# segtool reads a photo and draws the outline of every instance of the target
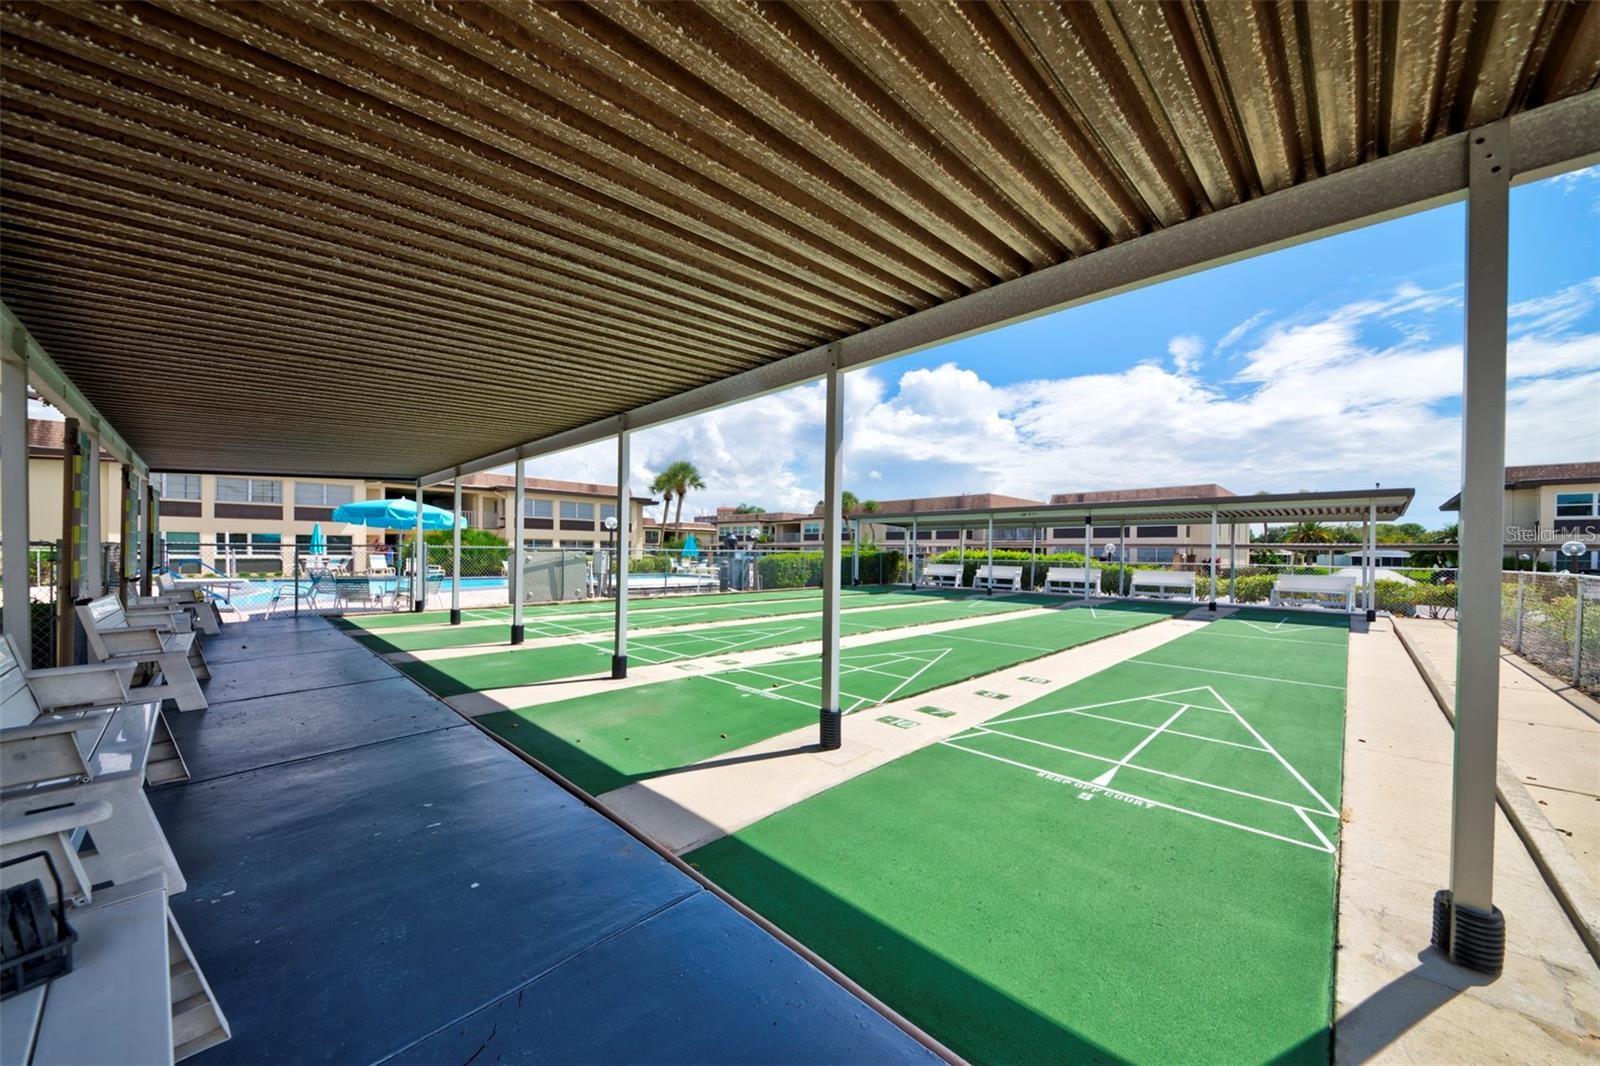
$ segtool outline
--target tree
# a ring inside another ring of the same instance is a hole
[[[765,509],[756,505],[742,503],[733,509],[733,514],[744,515],[752,515],[765,513]]]
[[[861,502],[861,512],[869,514],[877,514],[881,509],[881,505],[874,499],[869,499]]]
[[[1300,544],[1325,544],[1332,543],[1335,538],[1334,533],[1321,523],[1314,521],[1307,521],[1298,523],[1290,527],[1284,537],[1285,543]]]
[[[861,508],[861,502],[853,491],[846,489],[841,492],[841,514],[848,514]],[[821,514],[825,504],[826,500],[818,500],[815,506],[814,513]]]
[[[681,538],[682,512],[684,501],[689,491],[704,489],[706,485],[698,469],[691,463],[685,460],[678,460],[671,463],[656,476],[650,487],[651,492],[661,495],[663,502],[663,520],[665,516],[666,503],[676,496],[676,509],[674,527],[676,534]]]

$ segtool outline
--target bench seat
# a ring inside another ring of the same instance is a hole
[[[929,563],[924,565],[918,580],[918,584],[934,587],[962,588],[963,566],[957,563]]]
[[[979,565],[974,575],[973,588],[999,589],[1020,592],[1022,588],[1022,565]]]
[[[1130,596],[1142,598],[1195,600],[1196,576],[1191,572],[1151,570],[1131,570]]]
[[[1042,590],[1048,593],[1087,594],[1094,596],[1102,595],[1101,581],[1103,572],[1096,568],[1070,567],[1050,567],[1047,571],[1043,584]]]
[[[1275,581],[1269,601],[1274,606],[1342,606],[1344,610],[1351,612],[1355,610],[1356,578],[1347,576],[1329,575],[1282,575]]]

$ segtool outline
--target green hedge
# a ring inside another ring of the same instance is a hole
[[[757,570],[761,588],[765,589],[821,586],[823,567],[822,552],[814,551],[762,554],[757,561]],[[862,548],[861,553],[860,574],[863,584],[888,584],[900,580],[904,565],[903,555],[899,552]],[[841,577],[847,582],[852,572],[853,549],[846,548],[841,554]]]

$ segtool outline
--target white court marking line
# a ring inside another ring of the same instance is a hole
[[[1024,715],[992,719],[979,728],[992,732],[1000,732],[996,726],[1071,713],[1076,714],[1112,706],[1144,701],[1160,702],[1181,707],[1179,714],[1185,709],[1205,710],[1228,714],[1253,736],[1261,747],[1253,749],[1241,743],[1237,746],[1270,754],[1304,789],[1320,803],[1323,809],[1314,813],[1336,817],[1338,813],[1322,794],[1280,753],[1260,733],[1231,703],[1211,686],[1197,686],[1192,688],[1080,706],[1076,708],[1064,708]],[[1223,706],[1219,709],[1189,702],[1181,703],[1168,697],[1205,692]],[[1050,747],[1054,746],[1040,741],[1028,741]],[[1028,738],[1014,737],[1025,742]],[[1216,741],[1227,744],[1232,742]],[[1172,734],[1178,731],[1168,730]],[[1145,769],[1137,766],[1133,769]]]
[[[1109,785],[1118,770],[1130,763],[1132,759],[1159,735],[1164,732],[1189,710],[1188,705],[1181,705],[1162,725],[1150,731],[1128,752],[1108,769],[1094,779],[1092,783],[1103,787]]]
[[[954,738],[940,741],[941,745],[1020,768],[1050,779],[1065,780],[1082,788],[1124,798],[1272,839],[1318,852],[1331,854],[1334,850],[1331,845],[1321,846],[1222,818],[1118,789],[1108,789],[1066,774],[1047,770],[1001,756],[959,745]]]
[[[1209,686],[1193,686],[1193,687],[1154,694],[1137,696],[1083,705],[1069,709],[1059,709],[1022,715],[1001,716],[990,720],[990,724],[1005,724],[1052,716],[1070,711],[1085,711],[1151,700],[1169,702],[1165,697],[1180,696],[1188,693],[1210,691]],[[1191,704],[1198,709],[1219,710],[1215,708],[1206,708]]]
[[[1137,658],[1133,658],[1124,661],[1145,665],[1207,673],[1277,683],[1345,691],[1345,686],[1241,673],[1206,668],[1156,662]]]
[[[1169,728],[1164,731],[1169,735],[1183,737],[1200,741],[1267,753],[1268,749],[1255,745],[1197,734]],[[1064,709],[1051,714],[1069,714],[1128,726],[1145,730],[1154,730],[1158,727],[1145,723],[1122,719],[1078,709]],[[1227,713],[1217,709],[1200,707],[1167,700],[1153,701],[1194,710],[1216,711],[1216,713]],[[1006,722],[1018,720],[1010,719]]]
[[[1321,647],[1338,647],[1337,642],[1307,640],[1290,637],[1273,636],[1265,635],[1259,636],[1216,629],[1212,627],[1208,627],[1190,635],[1203,635],[1228,639],[1248,639],[1276,643],[1293,643]]]
[[[1254,800],[1261,802],[1329,817],[1338,818],[1337,812],[1314,810],[1289,801],[1274,798],[1165,771],[1130,763],[1126,764],[1128,769]],[[997,735],[1022,742],[1090,759],[1097,762],[1119,763],[1112,758],[991,728],[987,725],[979,725],[953,739],[973,739],[985,733]]]
[[[757,641],[780,637],[800,631],[802,627],[793,626],[784,629],[753,632],[737,640],[724,639],[709,635],[665,637],[630,642],[629,651],[630,656],[637,654],[646,659],[646,665],[657,665],[687,658],[724,654]],[[649,654],[665,652],[666,658],[650,659]],[[604,646],[603,642],[586,642],[599,650]],[[693,650],[677,651],[672,649],[686,645]]]
[[[890,665],[896,662],[918,664],[918,669],[905,677],[871,667],[841,661],[841,679],[848,674],[873,673],[899,680],[899,684],[883,697],[848,696],[854,703],[845,709],[847,713],[888,702],[953,649],[945,649],[932,659],[924,661],[899,653],[886,653],[873,658],[890,660],[876,665]],[[796,687],[821,690],[821,677],[786,678],[780,675],[768,674],[753,667],[728,671],[729,674],[747,674],[780,682],[775,686],[764,689],[752,687],[718,674],[708,674],[703,676],[738,689],[748,694],[787,700],[811,707],[815,706],[815,699],[802,700],[787,694],[783,689]],[[841,703],[847,694],[841,692]]]

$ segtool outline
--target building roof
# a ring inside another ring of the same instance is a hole
[[[1600,462],[1574,462],[1566,463],[1509,466],[1505,468],[1505,489],[1531,488],[1546,485],[1572,484],[1588,482],[1600,482]],[[1460,494],[1456,493],[1439,507],[1441,511],[1454,511],[1460,509]]]
[[[29,456],[60,456],[64,453],[65,433],[65,422],[61,420],[39,419],[29,418],[27,427],[28,451]],[[102,453],[102,462],[113,462],[117,461],[113,456]]]
[[[1461,192],[1466,130],[1512,116],[1518,176],[1571,161],[1594,149],[1600,5],[1571,3],[1051,4],[429,4],[392,1],[342,4],[5,4],[0,140],[6,159],[0,287],[17,320],[154,469],[411,478],[499,465],[508,449],[575,444],[686,412],[666,401],[703,406],[815,377],[833,356],[840,369]]]
[[[1375,489],[1236,496],[1205,496],[1134,500],[1086,505],[1040,505],[1017,507],[976,508],[927,513],[911,512],[885,512],[873,517],[876,522],[907,527],[915,520],[926,528],[961,528],[992,520],[997,527],[1041,526],[1053,523],[1103,523],[1152,522],[1198,524],[1208,523],[1214,512],[1222,522],[1253,523],[1276,521],[1357,521],[1367,519],[1370,507],[1375,507],[1379,521],[1393,521],[1404,514],[1415,494],[1411,488]]]
[[[993,493],[964,494],[878,501],[878,511],[869,513],[858,509],[849,512],[850,516],[871,520],[879,513],[894,512],[908,513],[934,511],[946,511],[973,508],[994,508],[1012,506],[1038,506],[1042,501]]]
[[[725,513],[720,508],[715,516],[700,516],[700,520],[719,525],[732,524],[766,523],[799,521],[816,517],[815,512],[764,512],[756,514],[735,514],[730,511]]]
[[[1074,505],[1182,498],[1210,498],[1235,496],[1233,492],[1215,483],[1116,490],[1104,490],[1074,493],[1058,493],[1051,496],[1050,503],[1057,505]]]

